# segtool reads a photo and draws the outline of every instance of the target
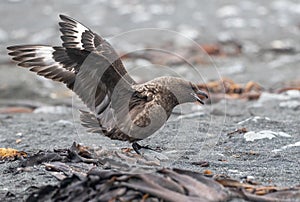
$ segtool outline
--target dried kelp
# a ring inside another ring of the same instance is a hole
[[[243,199],[247,201],[295,201],[300,199],[300,187],[292,188],[286,188],[266,187],[242,183],[231,179],[215,179],[204,176],[199,173],[186,170],[174,169],[161,169],[151,173],[136,174],[111,170],[102,170],[96,168],[89,171],[86,177],[79,177],[75,174],[61,181],[59,185],[51,186],[49,185],[42,188],[28,197],[26,201],[119,201],[171,201],[178,202],[195,201],[199,202],[204,201],[208,202],[217,201],[229,201],[233,199]],[[265,190],[264,194],[261,190]]]
[[[205,91],[209,92],[210,96],[210,100],[206,102],[216,102],[220,100],[225,98],[228,99],[245,99],[249,100],[258,99],[263,89],[260,85],[255,82],[251,81],[245,84],[240,84],[236,83],[232,80],[227,78],[223,78],[220,80],[216,80],[212,81],[202,84],[198,84],[198,88]]]
[[[19,151],[15,149],[9,148],[0,148],[0,160],[14,160],[22,157],[26,157],[27,155],[27,153],[23,151]]]
[[[133,167],[145,169],[151,169],[155,166],[160,166],[161,159],[163,159],[163,155],[151,150],[147,150],[142,156],[137,154],[129,149],[120,149],[119,151],[112,149],[97,148],[93,148],[85,147],[81,145],[74,142],[70,148],[66,149],[57,149],[53,151],[41,151],[37,153],[31,155],[27,158],[21,161],[21,166],[24,167],[42,164],[42,163],[57,162],[55,161],[64,162],[93,164],[101,167],[107,169],[117,169],[126,171]]]
[[[133,166],[131,161],[136,158],[140,160],[144,158],[125,149],[120,152],[104,151],[100,149],[93,149],[75,143],[68,149],[62,149],[51,152],[40,152],[27,158],[27,160],[22,162],[22,166],[43,165],[45,170],[61,181],[56,185],[47,185],[40,188],[29,196],[26,201],[175,201],[195,201],[199,202],[204,201],[229,201],[233,199],[242,199],[248,201],[295,201],[300,200],[300,187],[286,188],[287,187],[266,186],[250,181],[239,181],[220,175],[206,175],[199,172],[178,169],[160,168],[156,166],[148,167],[140,167],[144,172],[137,172],[137,167]]]

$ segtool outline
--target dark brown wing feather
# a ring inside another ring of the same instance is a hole
[[[72,90],[75,80],[75,76],[76,69],[79,69],[80,64],[76,61],[70,59],[64,47],[55,47],[40,45],[22,45],[20,46],[12,46],[8,47],[10,57],[13,56],[12,59],[17,62],[19,66],[31,69],[29,70],[37,73],[37,74],[53,80],[65,83]]]

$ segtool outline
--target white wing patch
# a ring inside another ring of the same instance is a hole
[[[53,53],[55,50],[51,47],[42,46],[40,47],[39,47],[33,51],[35,54],[35,58],[42,58],[42,60],[45,66],[53,65],[57,66],[61,66],[60,63],[56,62],[53,58],[52,55],[53,57]]]
[[[63,46],[67,48],[74,48],[82,50],[84,49],[84,45],[82,42],[83,36],[85,32],[90,32],[92,31],[77,21],[69,17],[63,15],[59,15],[62,20],[59,24],[61,28],[60,30],[62,34],[62,40],[64,41]]]
[[[53,57],[53,52],[54,54],[55,50],[53,47],[47,46],[39,46],[41,47],[36,47],[36,49],[32,51],[35,53],[35,57],[33,58],[40,58],[42,59],[42,63],[41,66],[50,67],[50,66],[54,66],[62,70],[63,71],[68,71],[62,66],[64,65],[56,61],[55,60]],[[71,72],[75,73],[75,72],[74,68],[70,70]],[[26,60],[25,61],[26,63]]]
[[[15,57],[12,59],[20,63],[19,64],[19,65],[25,67],[32,68],[31,72],[32,71],[37,71],[35,72],[46,70],[47,68],[54,67],[57,69],[59,69],[64,72],[67,71],[71,71],[69,72],[75,73],[75,69],[74,68],[70,69],[67,70],[62,63],[58,62],[54,59],[54,55],[53,55],[56,50],[52,47],[50,46],[28,45],[23,45],[25,46],[21,46],[9,47],[12,52],[8,54]]]
[[[74,29],[74,33],[73,31],[72,36],[76,37],[75,39],[74,37],[74,42],[77,42],[78,44],[77,43],[76,48],[78,48],[82,50],[84,49],[82,41],[82,35],[84,32],[90,30],[81,24],[77,23],[75,24],[76,26]]]
[[[97,106],[96,105],[95,112],[97,114],[101,114],[108,106],[110,102],[110,99],[108,95],[106,95],[102,102]]]

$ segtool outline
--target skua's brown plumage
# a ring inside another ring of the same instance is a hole
[[[149,136],[162,127],[169,117],[174,107],[180,104],[188,102],[199,102],[203,104],[202,98],[208,98],[206,93],[197,89],[196,85],[183,79],[174,77],[161,77],[142,84],[137,84],[128,74],[122,62],[117,54],[110,44],[104,39],[77,21],[64,15],[59,15],[62,21],[59,23],[61,32],[62,46],[28,45],[12,46],[8,47],[9,53],[13,60],[18,62],[19,66],[24,67],[44,77],[57,81],[65,83],[67,87],[75,92],[91,111],[81,111],[81,121],[83,126],[87,127],[90,132],[101,133],[110,138],[119,140],[132,142],[134,149],[138,152],[139,145],[136,142]]]

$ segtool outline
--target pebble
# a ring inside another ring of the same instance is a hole
[[[191,119],[203,117],[205,114],[204,112],[200,111],[201,112],[197,112],[189,114],[181,115],[176,118],[176,120],[187,119]]]
[[[292,48],[292,44],[293,42],[289,40],[275,40],[271,42],[271,48],[274,49],[288,49]]]
[[[55,122],[54,123],[54,124],[63,125],[64,126],[69,125],[73,125],[73,122],[65,120],[60,120]]]

